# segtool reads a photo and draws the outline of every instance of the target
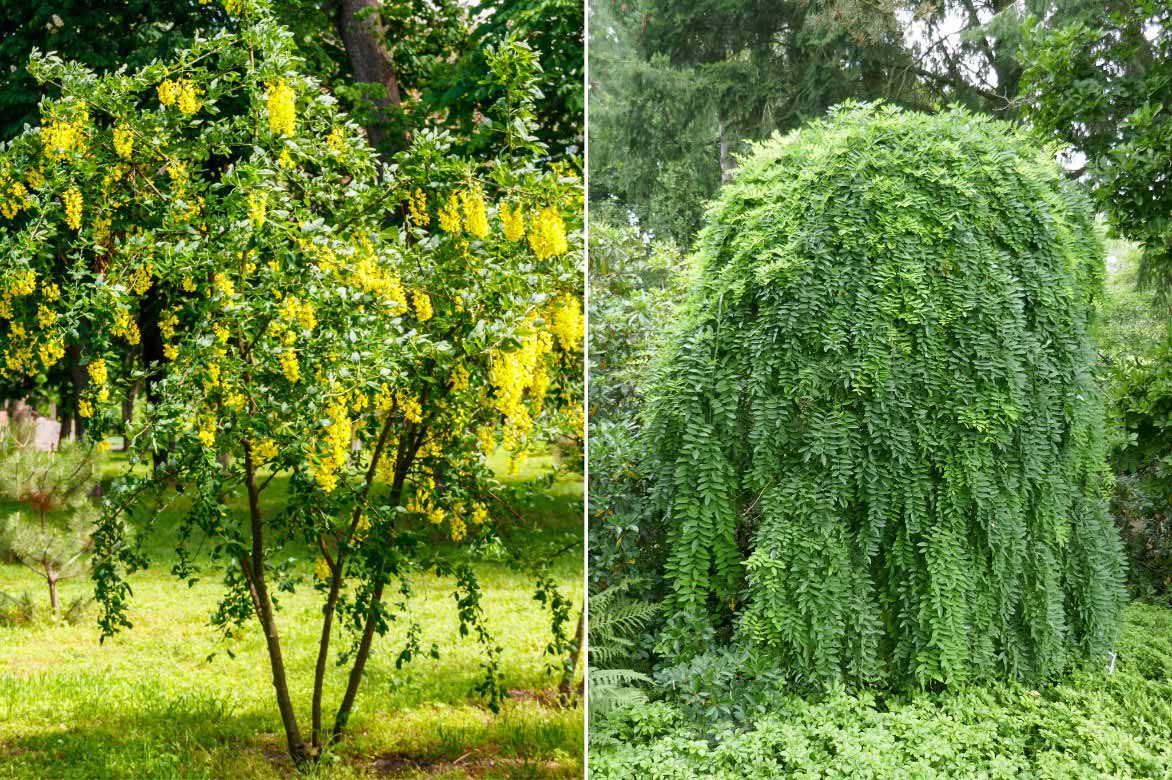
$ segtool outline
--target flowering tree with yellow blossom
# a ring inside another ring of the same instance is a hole
[[[35,57],[29,69],[61,94],[42,103],[42,123],[8,144],[0,160],[0,371],[8,378],[34,375],[55,366],[67,349],[79,349],[88,379],[78,409],[98,436],[118,422],[118,401],[138,381],[151,387],[143,419],[129,431],[131,469],[110,487],[95,534],[94,575],[104,637],[128,626],[126,574],[148,564],[128,534],[131,520],[184,497],[177,574],[187,579],[197,573],[196,548],[205,549],[224,571],[225,592],[212,621],[228,633],[256,618],[264,634],[289,752],[298,765],[311,761],[344,733],[374,640],[397,615],[386,590],[409,596],[408,573],[428,564],[456,574],[459,616],[489,650],[485,690],[495,702],[499,687],[472,569],[447,565],[423,548],[414,529],[439,525],[457,542],[493,539],[493,477],[486,455],[502,445],[517,455],[543,435],[582,436],[581,182],[570,168],[545,165],[533,138],[527,93],[536,63],[523,43],[504,46],[490,57],[501,93],[501,126],[511,128],[497,159],[478,163],[451,156],[443,133],[420,132],[409,149],[384,166],[328,94],[300,73],[286,34],[257,0],[228,0],[237,28],[196,42],[169,62],[100,76],[48,54]],[[274,591],[296,587],[297,576],[270,553],[287,542],[302,543],[319,554],[313,586],[320,594],[322,623],[306,733],[288,687]],[[323,723],[326,670],[338,631],[348,638],[339,660],[349,671],[331,726]],[[287,476],[288,491],[279,499],[265,496],[276,475]],[[404,658],[419,650],[418,634],[411,630]],[[134,464],[154,463],[150,477]]]

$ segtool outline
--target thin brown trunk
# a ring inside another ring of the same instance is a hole
[[[55,573],[51,569],[47,569],[47,579],[50,597],[51,608],[54,614],[58,612],[59,604],[57,586],[57,578]]]
[[[315,749],[321,748],[322,716],[322,701],[325,673],[331,636],[333,619],[340,591],[346,547],[340,545],[331,570],[330,588],[323,612],[323,621],[315,670],[312,706],[312,744]],[[356,503],[346,538],[347,545],[354,534],[365,509],[365,503],[377,472],[378,466],[390,434],[394,413],[393,407],[388,413],[370,462],[362,489]]]
[[[332,735],[332,741],[338,741],[344,732],[349,719],[370,651],[385,583],[380,565],[355,661],[351,669],[343,699],[336,715]],[[421,426],[418,431],[411,431],[409,426],[405,426],[403,436],[396,454],[396,465],[394,478],[389,497],[391,506],[399,506],[402,498],[406,477],[416,454],[426,435],[426,426]],[[410,446],[406,444],[407,433],[414,433],[415,437]],[[426,389],[420,401],[426,402]]]
[[[379,0],[342,0],[340,9],[339,30],[349,58],[356,82],[377,84],[384,88],[385,94],[375,101],[380,110],[377,121],[366,128],[371,144],[377,148],[390,141],[392,146],[402,145],[405,140],[404,136],[388,137],[386,126],[401,103],[400,89],[392,60],[385,44],[386,35],[377,11],[380,4]]]
[[[245,553],[242,557],[242,566],[249,584],[254,607],[265,634],[278,705],[287,739],[289,753],[295,764],[302,765],[310,759],[310,752],[300,733],[288,688],[285,667],[273,607],[265,579],[264,562],[263,528],[259,496],[250,448],[245,446],[245,471],[251,527],[251,554]]]
[[[584,648],[585,610],[579,612],[579,618],[568,664],[564,670],[559,686],[559,696],[563,702],[569,702],[573,695],[573,681],[580,664]]]

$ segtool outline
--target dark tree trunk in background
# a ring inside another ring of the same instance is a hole
[[[376,9],[382,4],[377,0],[342,0],[339,15],[339,30],[347,51],[356,82],[381,85],[386,91],[376,102],[381,110],[378,122],[366,128],[371,144],[379,149],[389,142],[392,150],[404,144],[405,140],[402,136],[389,136],[385,126],[393,112],[401,103],[401,99],[398,81],[390,55],[385,45],[385,32],[377,13],[367,9]]]
[[[81,397],[88,380],[87,372],[81,363],[81,349],[79,345],[73,344],[66,348],[66,356],[69,373],[72,384],[72,393],[73,407],[76,412],[78,401]],[[84,437],[85,429],[85,418],[78,414],[74,414],[72,436],[79,440]],[[62,436],[68,434],[63,425]]]

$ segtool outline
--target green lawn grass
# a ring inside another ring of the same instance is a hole
[[[93,610],[76,626],[42,616],[29,625],[0,627],[0,778],[7,780],[155,778],[275,778],[297,775],[286,755],[263,640],[255,621],[244,635],[226,644],[207,622],[222,589],[213,573],[190,588],[168,573],[174,560],[165,531],[176,518],[164,515],[148,547],[153,559],[149,570],[133,575],[132,628],[100,645]],[[557,681],[546,672],[543,651],[550,637],[549,616],[533,598],[533,577],[505,561],[477,563],[489,625],[503,649],[501,667],[511,696],[496,715],[471,691],[480,676],[481,650],[472,638],[460,638],[450,579],[422,573],[415,577],[411,613],[423,627],[425,648],[436,642],[440,658],[419,657],[399,670],[394,665],[406,628],[398,624],[375,645],[347,738],[312,774],[325,778],[566,778],[582,776],[583,722],[581,707],[559,708],[548,690]],[[509,521],[512,542],[551,548],[581,545],[581,481],[566,475]],[[319,620],[319,596],[307,583],[293,595],[283,594],[279,619],[292,690],[305,729]],[[47,609],[45,585],[21,566],[0,564],[0,591],[12,594],[28,591]],[[578,609],[582,602],[582,557],[573,551],[554,561],[553,572]],[[326,713],[331,718],[345,684],[345,669],[332,668],[327,678]],[[64,583],[62,602],[93,591],[87,580]],[[531,478],[551,461],[535,457],[517,479]],[[312,558],[289,550],[310,578]],[[271,499],[280,499],[279,478]]]

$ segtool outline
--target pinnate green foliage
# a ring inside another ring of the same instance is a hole
[[[1101,397],[1093,376],[1094,351],[1088,333],[1093,302],[1102,285],[1103,257],[1087,202],[1067,185],[1053,158],[1008,126],[955,109],[932,117],[885,107],[847,106],[803,130],[759,145],[713,207],[699,241],[701,279],[657,370],[645,432],[654,452],[655,501],[670,531],[670,607],[684,614],[666,634],[661,649],[683,659],[702,649],[713,630],[767,651],[801,680],[932,684],[1000,677],[1034,678],[1056,672],[1078,657],[1102,658],[1115,641],[1124,597],[1120,542],[1105,509],[1111,481],[1106,465]]]

